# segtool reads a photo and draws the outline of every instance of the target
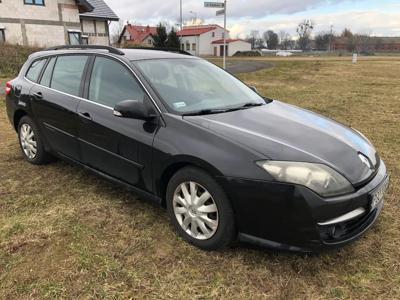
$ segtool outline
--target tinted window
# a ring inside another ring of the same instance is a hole
[[[93,69],[90,83],[89,96],[90,100],[113,108],[118,102],[125,100],[138,100],[143,101],[144,97],[144,92],[129,70],[118,62],[107,58],[97,57]]]
[[[43,67],[46,61],[46,59],[41,59],[43,60],[38,60],[32,63],[25,77],[34,82],[37,82],[38,78]]]
[[[50,87],[52,71],[53,71],[54,66],[56,59],[54,56],[49,62],[42,76],[42,78],[40,84],[45,86]]]
[[[87,60],[87,56],[59,56],[57,60],[54,68],[53,75],[51,82],[51,88],[71,95],[78,96],[82,77],[85,65]]]

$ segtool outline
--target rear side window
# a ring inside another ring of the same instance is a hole
[[[46,61],[46,59],[40,59],[42,60],[37,60],[32,63],[26,75],[26,78],[36,83],[40,74],[41,71]]]
[[[113,107],[118,103],[124,100],[134,100],[143,101],[145,93],[129,70],[124,66],[114,60],[102,57],[96,57],[90,81],[89,96],[89,100],[111,107]]]
[[[40,84],[44,86],[50,87],[51,82],[51,78],[52,74],[56,59],[56,57],[52,57],[54,58],[51,58],[43,74],[41,79]]]
[[[51,88],[75,96],[79,96],[79,92],[83,73],[88,57],[84,56],[75,55],[73,56],[59,56],[57,60],[54,68],[53,75],[51,81]]]

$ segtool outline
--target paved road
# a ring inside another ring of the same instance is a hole
[[[259,61],[248,61],[250,60],[243,61],[237,60],[239,61],[228,61],[227,64],[227,69],[230,73],[234,74],[245,73],[249,73],[257,71],[264,69],[272,68],[273,66],[271,63]]]

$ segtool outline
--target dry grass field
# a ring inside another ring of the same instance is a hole
[[[114,185],[79,168],[60,161],[40,167],[30,165],[22,159],[15,134],[6,118],[4,100],[0,99],[0,299],[86,299],[90,298],[107,299],[184,299],[197,299],[400,299],[400,72],[400,59],[374,57],[352,65],[349,58],[337,59],[268,59],[274,64],[273,68],[239,76],[248,83],[257,87],[262,94],[316,111],[360,130],[370,138],[387,164],[392,175],[392,183],[383,213],[376,226],[357,242],[340,250],[313,255],[303,255],[270,251],[243,245],[239,245],[221,252],[204,252],[188,245],[178,238],[170,225],[163,209],[155,207]]]

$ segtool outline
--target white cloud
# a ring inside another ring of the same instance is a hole
[[[329,30],[331,23],[337,33],[346,27],[350,28],[355,32],[370,32],[377,35],[398,35],[400,31],[400,12],[394,8],[391,12],[362,10],[362,2],[359,1],[361,9],[350,11],[343,11],[328,13],[319,13],[317,9],[341,2],[356,2],[356,0],[278,0],[228,0],[228,26],[233,37],[239,36],[243,37],[253,29],[259,30],[261,32],[270,29],[277,31],[284,30],[294,34],[297,24],[306,18],[314,21],[316,25],[316,32]],[[123,21],[129,20],[137,23],[154,25],[161,21],[166,21],[173,25],[178,23],[179,9],[179,0],[105,0]],[[183,0],[184,17],[188,19],[192,17],[188,11],[195,11],[199,17],[204,18],[207,23],[222,23],[222,17],[215,18],[215,9],[208,9],[203,7],[203,0]]]

